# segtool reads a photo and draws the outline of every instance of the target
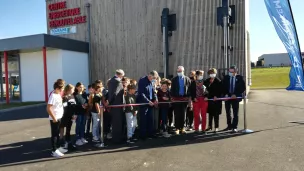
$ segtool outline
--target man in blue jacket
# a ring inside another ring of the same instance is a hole
[[[154,105],[158,103],[157,97],[154,88],[153,83],[158,77],[158,73],[155,71],[151,71],[148,75],[143,77],[139,79],[138,84],[138,90],[137,103],[149,103],[149,105],[146,105],[140,106],[139,110],[140,122],[140,135],[142,139],[146,139],[147,136],[151,138],[155,137],[154,136],[153,127],[153,114],[152,110]]]

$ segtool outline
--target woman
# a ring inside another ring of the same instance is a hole
[[[216,77],[217,71],[215,68],[211,68],[210,70],[209,68],[208,74],[210,78],[207,79],[204,84],[206,86],[208,93],[208,98],[210,99],[214,99],[214,101],[209,101],[208,104],[209,121],[208,128],[206,131],[211,131],[212,129],[212,122],[214,119],[215,128],[214,133],[218,132],[219,128],[219,115],[221,114],[222,108],[222,101],[218,100],[215,100],[220,97],[221,97],[222,93],[221,90],[222,84],[220,79]]]
[[[77,117],[76,122],[76,134],[77,138],[76,145],[80,146],[86,144],[84,143],[88,143],[85,139],[84,137],[86,120],[86,110],[88,107],[88,103],[86,95],[84,92],[84,86],[82,83],[78,82],[76,85],[76,87],[74,95],[76,103],[76,113]]]
[[[187,108],[186,115],[186,126],[188,130],[188,131],[192,131],[193,127],[192,124],[193,126],[193,116],[194,118],[193,114],[194,116],[193,111],[193,105],[191,101],[190,101]],[[189,77],[191,80],[191,82],[195,82],[195,78],[196,80],[195,76],[196,72],[195,71],[191,71],[189,75]]]
[[[201,129],[202,127],[202,132],[205,133],[206,125],[206,114],[208,106],[208,93],[205,86],[204,85],[203,75],[204,71],[196,71],[196,77],[197,79],[191,83],[190,90],[191,99],[193,103],[194,121],[194,125],[195,131],[197,134],[199,130],[200,120],[200,115],[202,119],[202,124]]]

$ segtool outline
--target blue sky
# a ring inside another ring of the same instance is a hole
[[[5,38],[21,36],[34,34],[45,33],[47,28],[45,12],[46,14],[45,0],[0,0],[0,39]],[[285,48],[275,32],[273,25],[268,15],[268,13],[263,0],[250,0],[250,30],[251,52],[251,57],[252,61],[256,61],[259,56],[266,53],[275,53],[286,52]],[[302,51],[304,51],[304,22],[302,22],[300,16],[304,16],[304,12],[303,8],[304,4],[304,0],[290,0],[294,15],[296,25],[301,46]]]

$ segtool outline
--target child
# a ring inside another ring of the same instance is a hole
[[[63,148],[67,149],[69,144],[70,144],[71,139],[70,137],[70,133],[73,121],[71,120],[75,120],[76,119],[75,110],[76,103],[75,99],[73,95],[74,91],[74,86],[70,84],[68,84],[64,89],[63,97],[63,101],[64,113],[61,121],[60,130],[60,138]],[[64,128],[66,127],[65,142],[63,138],[64,132]]]
[[[137,86],[137,81],[135,79],[131,79],[130,82],[130,84],[132,84],[136,86]]]
[[[91,111],[90,111],[92,108],[93,103],[92,102],[93,97],[94,93],[94,88],[92,88],[96,85],[94,83],[88,86],[89,93],[87,98],[88,102],[87,120],[86,121],[86,137],[88,138],[90,135],[90,131],[92,119]]]
[[[127,126],[127,143],[132,143],[132,140],[137,123],[137,116],[136,118],[137,112],[137,107],[133,106],[127,106],[129,107],[125,107],[125,111]],[[135,95],[136,87],[134,84],[129,84],[127,88],[128,90],[127,95],[126,93],[125,98],[126,104],[135,104],[136,102],[135,98],[136,99]]]
[[[159,106],[161,114],[161,118],[162,122],[161,127],[162,125],[162,130],[163,136],[167,138],[171,136],[167,131],[167,121],[168,115],[170,104],[168,103],[160,103]],[[168,84],[169,84],[167,80],[165,80],[161,82],[161,88],[157,93],[157,95],[159,102],[169,102],[170,100],[170,94],[168,90]]]
[[[109,112],[109,109],[104,109],[104,135],[105,135],[107,139],[111,139],[112,138],[111,131],[111,116]],[[109,80],[107,80],[107,82],[106,86],[102,91],[102,100],[103,106],[106,106],[108,98],[108,94]]]
[[[76,125],[76,134],[77,138],[76,145],[81,146],[87,143],[89,142],[84,138],[86,120],[86,116],[85,114],[88,107],[88,103],[87,98],[85,93],[84,95],[84,85],[80,82],[79,81],[76,85],[76,87],[74,95],[76,103],[76,112],[77,116]]]
[[[47,106],[47,111],[49,115],[50,124],[51,128],[51,136],[52,152],[52,156],[55,157],[61,157],[68,151],[65,149],[60,147],[59,137],[60,129],[61,119],[63,115],[64,111],[62,102],[62,98],[60,94],[62,93],[64,86],[64,81],[56,81],[53,86],[54,90],[50,95]]]
[[[94,90],[95,88],[95,92],[93,100],[93,106],[91,111],[93,120],[93,127],[92,134],[93,132],[93,137],[92,141],[95,142],[99,142],[100,140],[100,144],[95,145],[98,147],[104,147],[103,134],[103,108],[101,103],[102,99],[102,93],[101,95],[102,89],[102,88],[99,83],[99,85],[95,85]]]

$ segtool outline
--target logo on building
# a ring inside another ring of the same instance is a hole
[[[64,27],[52,29],[50,30],[50,34],[53,35],[58,35],[67,34],[71,34],[76,33],[77,29],[76,31],[76,26],[71,26],[69,27]]]

